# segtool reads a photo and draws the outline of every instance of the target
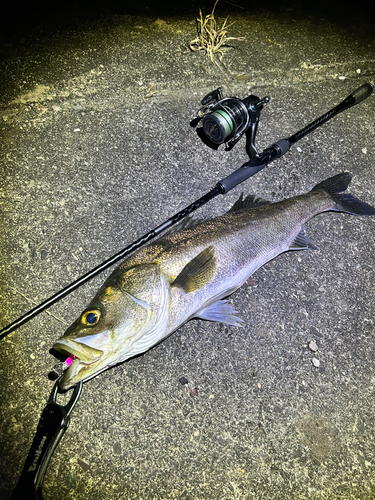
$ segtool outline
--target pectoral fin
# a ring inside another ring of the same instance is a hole
[[[242,321],[241,319],[235,316],[236,311],[229,305],[227,300],[220,300],[198,311],[194,316],[195,317],[207,320],[220,322],[235,326],[239,326]]]
[[[186,293],[190,293],[200,289],[211,281],[216,270],[217,264],[214,247],[213,246],[209,246],[189,262],[181,271],[172,284],[172,285],[183,289]]]

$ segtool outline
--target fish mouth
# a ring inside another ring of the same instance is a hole
[[[57,351],[68,356],[68,357],[73,356],[75,358],[60,380],[59,385],[61,390],[65,391],[76,385],[79,381],[84,381],[96,375],[102,370],[100,361],[104,354],[104,351],[86,346],[78,342],[66,339],[61,339],[54,344],[53,348]]]
[[[96,349],[92,347],[89,347],[84,344],[77,341],[66,339],[60,339],[54,344],[53,348],[59,352],[63,354],[67,354],[68,356],[73,355],[78,358],[83,362],[87,363],[91,363],[97,361],[104,354],[103,350]]]

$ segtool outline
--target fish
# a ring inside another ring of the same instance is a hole
[[[239,198],[228,212],[215,218],[204,220],[185,219],[176,229],[137,251],[119,265],[106,280],[93,299],[80,316],[52,346],[55,350],[69,357],[70,365],[60,379],[59,386],[64,392],[81,381],[85,382],[108,368],[146,351],[163,340],[192,318],[199,318],[235,326],[241,325],[242,320],[236,316],[236,312],[226,299],[247,281],[261,266],[285,251],[316,248],[307,237],[304,224],[315,215],[327,211],[338,211],[360,216],[375,216],[375,208],[345,192],[352,178],[348,172],[344,172],[318,183],[310,192],[278,202],[271,203],[251,195]]]

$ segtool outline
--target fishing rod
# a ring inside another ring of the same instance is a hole
[[[242,100],[234,97],[223,98],[221,87],[209,93],[201,102],[202,107],[198,112],[196,117],[190,124],[195,127],[202,121],[202,126],[197,129],[198,134],[206,144],[213,148],[217,148],[222,144],[226,144],[225,149],[229,150],[246,134],[246,151],[251,159],[226,177],[221,180],[207,193],[131,244],[92,269],[5,327],[0,330],[0,340],[97,275],[136,250],[220,194],[225,194],[238,185],[264,168],[272,161],[282,156],[289,151],[290,147],[305,136],[338,114],[361,102],[372,94],[373,86],[369,83],[365,83],[354,91],[339,104],[288,138],[279,140],[259,153],[255,146],[255,138],[262,106],[270,101],[269,96],[262,99],[252,95]]]

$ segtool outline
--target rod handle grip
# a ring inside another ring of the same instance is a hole
[[[228,176],[218,182],[217,186],[221,188],[221,193],[224,194],[228,192],[236,186],[263,169],[267,164],[285,154],[290,149],[290,145],[287,139],[281,139],[273,144],[259,155],[243,165]]]

